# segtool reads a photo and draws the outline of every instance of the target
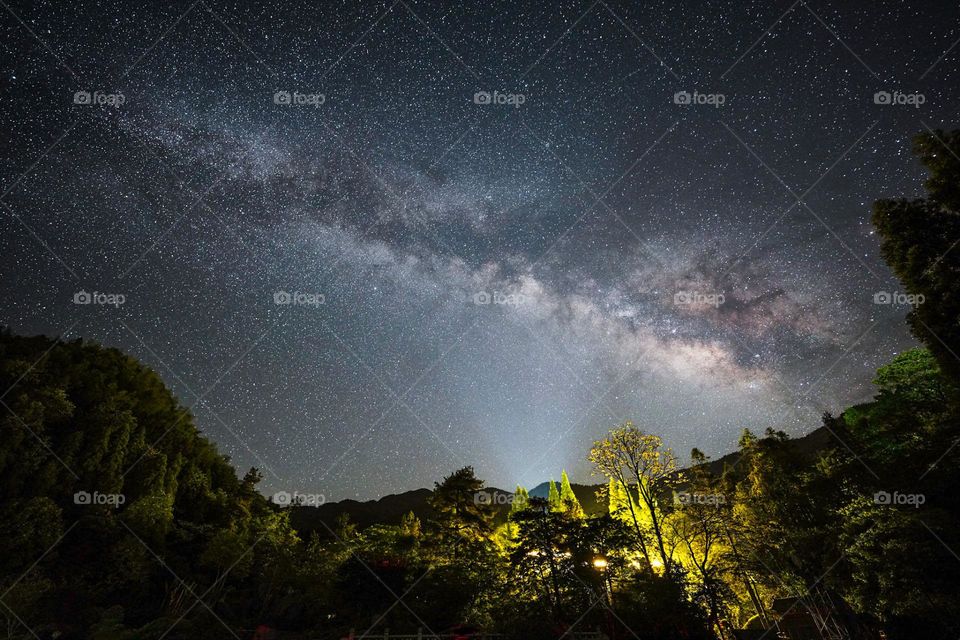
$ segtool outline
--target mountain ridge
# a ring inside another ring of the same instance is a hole
[[[292,523],[297,530],[306,533],[314,531],[322,535],[329,535],[329,530],[334,530],[338,518],[345,514],[361,529],[377,524],[398,525],[402,516],[412,511],[420,520],[429,520],[434,514],[428,503],[433,490],[426,488],[419,488],[403,492],[384,495],[380,498],[363,501],[348,499],[326,503],[318,506],[295,506],[291,508]],[[832,437],[827,429],[822,426],[798,438],[792,439],[800,456],[811,456],[831,445]],[[607,483],[589,484],[571,483],[571,487],[585,512],[589,514],[600,513],[606,509],[606,503],[599,498],[596,492]],[[491,495],[491,502],[497,509],[497,522],[505,521],[513,491],[488,486],[485,490]],[[740,454],[737,450],[706,463],[713,473],[719,474],[725,466],[736,464]],[[543,481],[528,492],[532,496],[546,498],[550,481]]]

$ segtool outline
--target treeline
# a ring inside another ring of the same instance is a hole
[[[283,592],[281,577],[299,542],[285,515],[272,508],[254,488],[260,476],[253,470],[240,480],[228,459],[197,431],[189,411],[179,404],[155,373],[119,351],[79,341],[61,343],[42,337],[26,338],[0,333],[0,387],[5,388],[0,445],[0,610],[6,620],[7,637],[134,637],[159,637],[183,616],[170,637],[200,637],[194,626],[208,623],[196,596],[240,619],[268,610]],[[125,627],[144,628],[138,635],[122,635]]]
[[[960,427],[960,256],[960,133],[935,132],[918,137],[915,150],[931,172],[927,199],[880,201],[873,217],[881,238],[883,255],[908,292],[924,299],[907,317],[923,348],[900,354],[877,372],[875,400],[822,419],[833,443],[810,459],[783,432],[744,433],[734,462],[716,470],[698,450],[681,462],[655,435],[627,422],[583,452],[606,482],[602,497],[608,513],[585,515],[564,476],[545,501],[517,488],[507,523],[495,521],[495,510],[471,468],[460,469],[436,484],[429,502],[434,516],[423,522],[414,515],[360,529],[346,519],[302,537],[290,524],[290,510],[270,503],[256,490],[261,475],[253,468],[242,478],[198,431],[191,416],[150,369],[112,348],[0,333],[0,583],[0,605],[9,638],[177,639],[182,638],[331,638],[397,631],[443,632],[463,624],[524,639],[556,638],[569,631],[600,631],[611,638],[682,639],[751,637],[776,637],[778,624],[792,612],[841,638],[956,638],[956,612],[960,610],[960,511],[957,498]]]

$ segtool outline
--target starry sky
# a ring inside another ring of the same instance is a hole
[[[492,486],[534,485],[567,469],[575,481],[592,481],[585,457],[592,441],[626,418],[659,435],[685,460],[692,446],[716,457],[733,449],[741,429],[776,427],[798,437],[819,425],[819,415],[871,397],[874,370],[914,343],[904,326],[905,304],[877,304],[875,294],[898,292],[869,223],[871,202],[881,197],[920,197],[924,174],[909,152],[913,134],[960,124],[960,8],[949,2],[732,1],[380,2],[4,2],[0,14],[0,174],[0,322],[20,333],[82,337],[121,348],[152,366],[195,415],[197,424],[239,468],[261,467],[265,493],[283,490],[365,499],[425,486],[468,463]]]

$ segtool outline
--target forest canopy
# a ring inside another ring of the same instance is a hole
[[[0,401],[0,602],[8,636],[112,639],[256,637],[337,638],[403,630],[437,634],[470,627],[517,638],[554,638],[573,631],[598,631],[611,638],[728,638],[770,628],[796,608],[816,623],[851,638],[951,638],[960,599],[958,483],[960,304],[960,174],[960,133],[931,132],[917,137],[915,151],[930,172],[926,199],[877,201],[873,214],[884,257],[909,293],[924,296],[907,318],[920,347],[897,354],[876,372],[874,399],[822,419],[828,445],[806,452],[775,425],[760,435],[744,430],[736,454],[717,465],[696,448],[682,457],[663,445],[656,425],[625,422],[582,450],[597,475],[598,508],[585,509],[564,470],[543,499],[518,486],[505,507],[483,497],[491,489],[467,466],[438,479],[429,497],[430,518],[413,514],[361,528],[346,517],[300,533],[290,521],[297,506],[275,504],[258,492],[259,470],[239,471],[199,432],[189,409],[179,402],[156,373],[125,353],[84,341],[0,334]]]

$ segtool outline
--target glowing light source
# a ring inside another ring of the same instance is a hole
[[[602,557],[598,557],[593,560],[593,566],[600,570],[605,570],[608,566],[608,561]]]

